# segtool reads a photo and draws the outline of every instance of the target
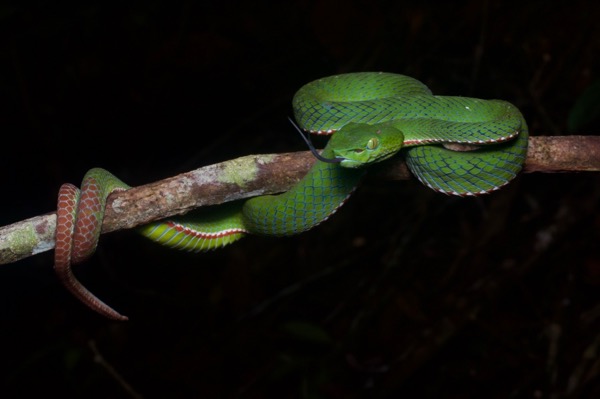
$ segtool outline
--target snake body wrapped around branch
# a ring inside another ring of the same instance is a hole
[[[423,184],[441,193],[463,196],[484,194],[498,189],[510,182],[521,170],[527,153],[528,133],[526,122],[517,108],[506,101],[433,95],[424,84],[407,76],[389,73],[364,72],[336,75],[314,81],[302,87],[294,96],[293,104],[295,119],[303,130],[313,134],[333,134],[320,156],[325,162],[318,161],[301,181],[286,193],[251,198],[240,204],[226,204],[217,212],[201,219],[186,216],[149,224],[140,229],[141,233],[159,243],[173,248],[197,252],[225,246],[248,234],[287,236],[307,231],[326,220],[347,200],[364,175],[367,166],[402,152],[411,171]],[[55,269],[64,285],[87,306],[108,317],[119,320],[127,319],[97,298],[76,279],[70,265],[82,261],[94,253],[98,240],[107,196],[113,191],[130,188],[107,171],[95,167],[84,176],[81,192],[70,184],[63,185],[59,193],[55,259]],[[477,146],[473,151],[455,151],[448,148],[456,144]]]

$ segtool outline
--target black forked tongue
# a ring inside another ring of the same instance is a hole
[[[289,120],[299,133],[307,145],[314,156],[319,160],[323,162],[332,163],[341,163],[343,160],[343,158],[327,158],[320,155],[312,143],[309,135],[305,135],[303,131],[296,125],[292,119],[288,117]]]

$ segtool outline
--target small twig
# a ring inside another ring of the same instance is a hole
[[[132,386],[121,376],[111,364],[106,361],[100,352],[94,340],[89,340],[88,345],[93,353],[94,355],[93,361],[98,364],[105,369],[112,378],[133,398],[140,399],[144,397],[134,390]]]
[[[194,209],[255,196],[278,193],[287,190],[304,176],[315,160],[311,153],[307,151],[281,154],[251,155],[208,166],[164,180],[112,194],[109,198],[102,230],[104,233],[117,230],[130,228],[175,215],[184,214]],[[600,171],[600,136],[545,136],[530,138],[528,154],[524,172],[542,172],[546,173],[567,172]],[[54,248],[55,213],[31,218],[0,228],[0,264],[10,263]],[[396,180],[409,179],[411,175],[402,159],[398,157],[377,170],[373,177],[381,179]]]
[[[600,374],[600,335],[596,335],[595,339],[584,349],[581,358],[581,360],[570,375],[568,381],[566,393],[569,395],[573,394],[587,382],[596,379]]]

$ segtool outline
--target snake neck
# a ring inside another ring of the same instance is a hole
[[[343,168],[337,164],[333,164],[317,161],[304,178],[288,191],[282,194],[257,197],[249,200],[244,204],[242,213],[243,223],[247,231],[254,234],[277,236],[286,236],[300,233],[310,229],[325,221],[341,207],[358,185],[365,172],[361,170]],[[327,158],[334,158],[333,151],[326,148],[321,154]]]

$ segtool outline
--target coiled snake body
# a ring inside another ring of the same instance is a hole
[[[321,223],[334,213],[350,195],[364,174],[365,166],[387,159],[402,150],[411,171],[422,183],[439,192],[460,196],[484,194],[496,190],[511,181],[521,170],[527,152],[528,132],[526,122],[517,108],[505,101],[446,96],[434,96],[424,84],[407,76],[388,73],[365,72],[336,75],[314,81],[302,87],[294,96],[293,105],[296,121],[306,131],[317,134],[334,134],[320,155],[332,162],[316,162],[304,178],[288,191],[280,195],[255,197],[247,200],[240,206],[225,206],[222,211],[201,220],[184,217],[153,223],[141,228],[142,234],[164,245],[179,249],[199,251],[217,248],[235,241],[246,234],[285,236],[303,232]],[[110,318],[121,320],[127,319],[94,296],[73,275],[70,264],[81,262],[95,252],[107,197],[112,191],[130,188],[107,171],[95,167],[84,176],[81,192],[70,184],[63,185],[60,190],[57,211],[55,269],[64,285],[87,306]],[[445,148],[452,144],[478,145],[474,151],[455,151]]]

